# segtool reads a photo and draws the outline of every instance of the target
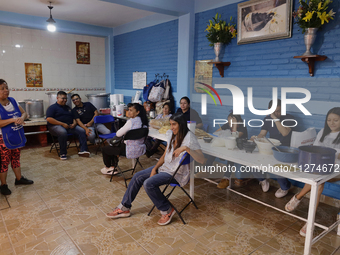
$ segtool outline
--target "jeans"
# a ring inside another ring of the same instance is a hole
[[[70,129],[66,129],[60,125],[52,125],[54,126],[49,126],[49,130],[51,134],[52,135],[58,137],[58,141],[60,146],[60,155],[66,155],[67,153],[67,146],[68,134],[72,134],[77,136],[80,144],[80,150],[81,152],[86,151],[88,151],[86,134],[84,129],[79,126],[74,127],[76,128]]]
[[[241,164],[236,163],[228,161],[226,161],[227,169],[228,170],[230,169],[235,170],[233,169],[237,170],[233,173],[235,173],[235,178],[240,179],[245,178],[245,176],[241,176],[240,167],[241,169]],[[205,164],[207,167],[212,166],[216,157],[209,155],[205,155],[205,158],[207,158],[206,164]],[[226,171],[222,177],[229,178],[233,172],[231,171]],[[218,171],[215,172],[218,174]],[[218,170],[217,167],[216,169]]]
[[[168,200],[163,194],[159,188],[159,186],[163,185],[168,183],[172,177],[169,173],[161,172],[151,177],[150,176],[153,166],[152,166],[135,174],[129,184],[121,203],[118,207],[124,211],[126,210],[130,210],[132,203],[136,197],[142,185],[144,185],[144,188],[147,194],[154,204],[158,210],[160,210],[162,214],[167,214],[171,210],[171,206]],[[172,183],[178,184],[174,178]]]
[[[99,134],[110,134],[111,132],[105,125],[98,123],[100,124],[96,124],[97,129]],[[86,138],[91,142],[89,143],[95,144],[96,133],[95,130],[94,126],[92,126],[87,128],[91,130],[91,131],[90,135]]]

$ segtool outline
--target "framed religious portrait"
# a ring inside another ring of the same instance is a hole
[[[292,23],[292,0],[252,0],[238,4],[238,15],[237,24],[238,31],[237,40],[237,44],[244,44],[265,41],[282,39],[291,37]]]
[[[76,52],[77,64],[90,64],[90,43],[86,42],[76,42]]]
[[[25,71],[26,87],[43,87],[42,65],[41,63],[25,63]]]

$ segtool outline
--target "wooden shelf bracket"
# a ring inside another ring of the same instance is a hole
[[[294,58],[298,58],[302,60],[304,62],[308,64],[309,69],[309,73],[311,77],[314,76],[314,67],[315,61],[323,61],[328,58],[326,57],[328,56],[320,55],[311,55],[307,56],[294,56]]]
[[[217,68],[218,69],[221,76],[222,77],[224,77],[224,67],[226,66],[230,66],[231,63],[229,62],[208,62],[208,64],[214,64]]]

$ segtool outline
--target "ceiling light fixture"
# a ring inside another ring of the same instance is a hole
[[[51,5],[47,6],[49,8],[50,12],[50,16],[48,20],[45,21],[49,23],[47,26],[47,30],[51,32],[55,32],[56,31],[56,27],[55,25],[56,21],[52,18],[51,10],[53,9],[53,5],[52,7],[51,4],[53,2],[49,2],[50,4]]]

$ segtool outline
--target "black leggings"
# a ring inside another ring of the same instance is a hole
[[[108,167],[108,168],[112,166],[116,167],[118,164],[118,157],[116,156],[126,156],[126,147],[125,143],[121,143],[120,146],[106,146],[102,148],[103,161],[106,167]]]

